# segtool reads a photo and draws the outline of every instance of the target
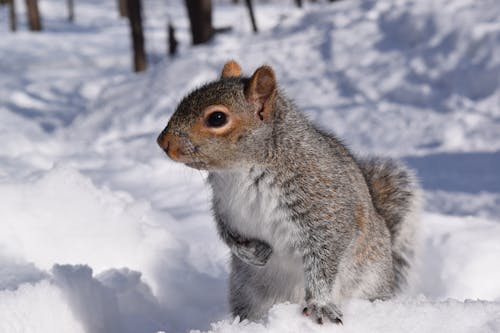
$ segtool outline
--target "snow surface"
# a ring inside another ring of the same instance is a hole
[[[76,23],[66,23],[64,1],[41,0],[45,32],[36,34],[25,31],[24,8],[20,2],[20,31],[13,35],[0,23],[0,311],[0,332],[183,332],[192,329],[220,332],[500,332],[500,60],[500,8],[496,0],[445,0],[343,1],[332,4],[308,4],[302,11],[293,7],[291,1],[261,2],[255,6],[261,33],[252,36],[245,7],[219,1],[214,9],[217,26],[233,25],[233,33],[220,35],[208,45],[191,48],[183,1],[145,1],[145,23],[150,69],[144,74],[131,74],[127,21],[117,18],[116,1],[83,0],[76,2]],[[345,307],[344,326],[325,325],[320,327],[300,315],[299,304],[278,304],[261,323],[251,323],[230,319],[226,300],[229,251],[217,237],[209,209],[209,192],[204,183],[205,174],[168,161],[154,142],[181,97],[194,87],[217,77],[224,62],[231,58],[238,60],[247,74],[264,62],[273,66],[282,87],[314,122],[340,135],[357,153],[397,156],[416,169],[425,190],[426,204],[422,220],[420,259],[410,290],[398,299],[384,302],[350,301]],[[164,60],[165,20],[168,16],[175,24],[182,44],[179,57]],[[0,6],[0,22],[6,23],[7,10]]]

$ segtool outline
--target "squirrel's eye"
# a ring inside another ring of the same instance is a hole
[[[218,111],[214,111],[216,112],[213,112],[207,117],[206,122],[209,127],[220,127],[226,124],[227,122],[227,116],[224,112]]]

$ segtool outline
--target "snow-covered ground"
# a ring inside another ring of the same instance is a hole
[[[151,62],[149,71],[138,75],[131,73],[127,22],[117,17],[116,1],[83,0],[76,2],[76,23],[66,23],[64,1],[40,0],[46,31],[36,34],[25,31],[22,2],[20,10],[20,32],[7,32],[6,9],[0,6],[0,314],[0,332],[181,332],[196,329],[224,332],[500,332],[500,20],[498,0],[397,0],[389,1],[347,0],[330,4],[309,4],[302,11],[292,7],[292,1],[257,2],[256,11],[261,33],[252,36],[245,8],[221,0],[215,7],[216,26],[233,25],[233,33],[220,35],[208,45],[191,48],[182,1],[144,0],[147,46]],[[417,171],[425,190],[426,202],[422,218],[420,260],[410,291],[397,299],[384,302],[353,301],[346,304],[344,326],[318,326],[300,315],[298,304],[277,305],[261,323],[239,322],[229,318],[226,300],[228,250],[217,237],[209,209],[209,193],[204,183],[205,174],[170,162],[154,143],[180,98],[197,85],[217,78],[225,60],[238,59],[247,75],[264,62],[273,66],[281,85],[312,120],[340,136],[358,153],[399,156]],[[182,44],[178,58],[164,59],[164,31],[167,16],[175,23]]]

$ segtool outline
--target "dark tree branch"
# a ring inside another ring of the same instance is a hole
[[[15,0],[9,0],[5,3],[9,5],[9,14],[10,26],[10,30],[14,32],[17,31],[17,16],[16,11]]]
[[[73,22],[74,20],[74,1],[72,0],[67,0],[68,14],[68,21]]]
[[[138,72],[146,70],[147,66],[147,61],[145,52],[144,47],[144,39],[142,23],[141,8],[141,0],[127,0],[127,7],[128,17],[130,25],[134,57],[134,70]]]
[[[245,0],[246,5],[249,12],[250,17],[253,30],[254,34],[258,32],[258,30],[257,26],[253,9],[252,2],[251,0]]]

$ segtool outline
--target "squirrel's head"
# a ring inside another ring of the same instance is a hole
[[[220,79],[202,86],[189,94],[181,101],[166,128],[162,131],[157,140],[158,144],[172,160],[181,162],[193,168],[209,170],[218,170],[236,168],[258,159],[257,155],[261,155],[265,138],[270,132],[277,91],[277,86],[273,70],[267,66],[260,66],[250,78],[241,76],[240,66],[235,61],[229,61],[224,66]]]

